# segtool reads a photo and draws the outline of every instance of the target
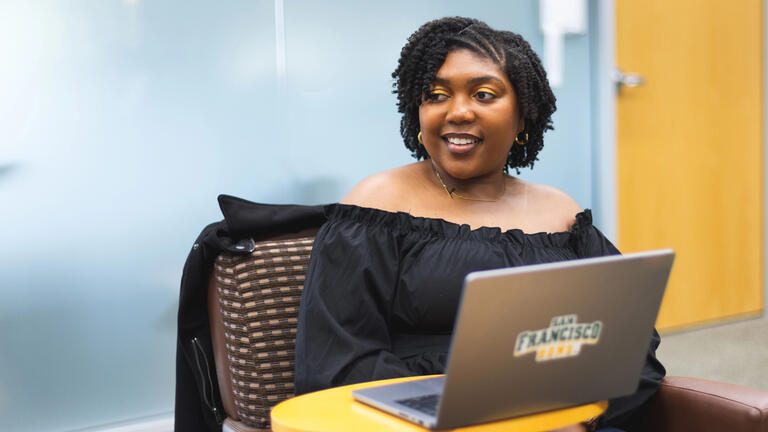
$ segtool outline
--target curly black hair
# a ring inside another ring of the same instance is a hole
[[[397,94],[399,112],[403,114],[400,129],[405,145],[416,159],[426,159],[430,156],[417,138],[420,128],[418,111],[424,95],[428,94],[431,84],[449,52],[460,49],[468,49],[497,63],[507,75],[515,90],[520,112],[524,120],[525,128],[518,137],[524,141],[526,133],[528,137],[526,145],[513,145],[508,155],[505,171],[513,167],[519,174],[519,168],[532,167],[543,144],[543,131],[553,129],[551,117],[556,108],[556,100],[548,82],[545,71],[538,56],[520,35],[512,32],[494,30],[482,21],[461,17],[447,17],[427,22],[411,35],[402,49],[398,65],[392,76],[395,80],[393,93]]]

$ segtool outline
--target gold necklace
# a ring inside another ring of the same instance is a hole
[[[451,199],[455,196],[461,199],[473,201],[488,202],[496,202],[500,200],[504,195],[506,191],[506,181],[504,180],[502,184],[502,192],[497,198],[493,199],[483,199],[467,197],[454,192],[448,189],[445,183],[439,173],[436,167],[433,162],[433,169],[439,181],[444,189]]]

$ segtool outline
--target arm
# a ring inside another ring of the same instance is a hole
[[[643,411],[642,409],[655,393],[657,392],[666,373],[665,369],[662,364],[658,361],[655,355],[656,350],[660,342],[660,337],[657,331],[654,329],[645,363],[642,371],[640,380],[637,391],[630,395],[609,400],[609,406],[599,422],[599,427],[623,425],[625,428],[641,419],[636,416]]]
[[[389,322],[392,301],[396,286],[399,265],[397,240],[388,230],[340,222],[329,222],[318,233],[311,257],[300,309],[296,348],[296,394],[342,385],[372,380],[414,375],[397,356],[391,353]]]
[[[660,336],[654,328],[642,372],[637,391],[633,394],[609,400],[609,407],[600,419],[599,427],[614,426],[628,427],[636,422],[644,407],[652,396],[657,392],[666,373],[665,369],[656,357],[656,350],[660,343]],[[591,225],[591,213],[586,212],[578,216],[574,227],[575,237],[583,236],[580,242],[581,248],[577,252],[581,258],[620,254],[620,253],[610,241],[604,237],[600,231]]]

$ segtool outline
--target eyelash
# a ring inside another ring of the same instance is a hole
[[[472,97],[476,97],[480,94],[485,94],[490,96],[489,98],[477,99],[481,102],[488,102],[498,97],[495,93],[488,90],[483,90],[481,89],[474,93]],[[442,96],[449,96],[445,92],[439,91],[433,91],[426,96],[426,100],[430,102],[440,102],[439,97]]]
[[[477,97],[480,93],[490,95],[490,98],[486,99],[480,99],[478,100],[485,101],[489,101],[494,99],[498,96],[496,94],[490,91],[484,90],[480,90],[476,92],[475,92],[474,96]]]
[[[441,96],[449,96],[445,93],[440,91],[441,92],[436,91],[432,91],[426,96],[427,101],[432,102],[438,102],[438,98]]]

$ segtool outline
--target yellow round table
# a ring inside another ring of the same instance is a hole
[[[351,390],[424,378],[420,376],[361,383],[314,392],[289,399],[275,406],[271,412],[271,423],[273,432],[349,432],[372,431],[422,432],[429,430],[354,400],[351,394]],[[607,406],[606,400],[569,408],[450,430],[465,432],[514,431],[519,432],[550,430],[584,421],[602,414]]]

